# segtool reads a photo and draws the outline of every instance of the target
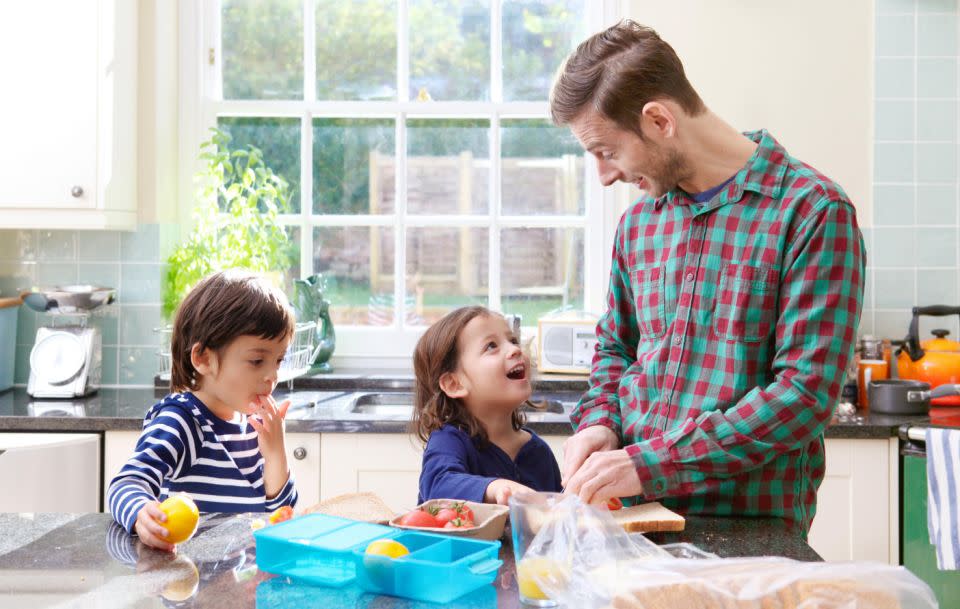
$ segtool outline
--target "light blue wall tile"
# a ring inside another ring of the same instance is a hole
[[[36,235],[35,231],[20,230],[2,230],[0,233],[0,260],[13,261],[31,261],[36,260],[37,256],[36,247]]]
[[[876,94],[878,98],[896,98],[913,97],[916,75],[915,62],[913,58],[882,58],[876,60]]]
[[[877,11],[879,15],[912,13],[916,10],[917,0],[877,0]]]
[[[103,287],[116,288],[119,286],[120,276],[120,264],[115,262],[111,263],[88,263],[82,262],[78,264],[78,269],[77,273],[79,282]]]
[[[917,300],[919,305],[940,304],[955,305],[960,304],[960,295],[958,295],[958,272],[960,272],[957,268],[934,270],[921,269],[917,271]]]
[[[953,184],[919,184],[917,190],[917,222],[921,224],[952,225],[957,223],[958,213],[958,205],[957,186]]]
[[[82,261],[110,262],[119,263],[120,259],[120,247],[121,233],[116,231],[85,231],[79,233],[77,241],[78,259]]]
[[[160,305],[121,305],[119,317],[120,321],[120,344],[125,346],[146,345],[157,345],[158,338],[153,329],[160,327]]]
[[[915,119],[915,103],[911,100],[906,101],[896,100],[880,100],[876,102],[875,135],[876,139],[887,141],[911,141],[915,139],[914,123]]]
[[[136,348],[120,347],[119,352],[119,383],[126,385],[152,385],[158,368],[156,350],[155,348]]]
[[[957,267],[957,231],[956,227],[942,228],[929,228],[917,227],[916,232],[916,265],[920,267]]]
[[[875,306],[879,309],[895,309],[908,308],[913,306],[915,298],[916,271],[912,269],[902,270],[894,270],[876,269],[875,274]]]
[[[41,262],[37,264],[37,282],[40,287],[47,287],[68,285],[77,283],[78,279],[77,272],[77,264],[74,262],[53,263]]]
[[[145,224],[138,227],[137,231],[121,233],[121,262],[158,262],[160,258],[159,227],[155,224]]]
[[[916,4],[918,12],[922,14],[927,13],[941,13],[956,14],[957,10],[957,0],[919,0]],[[880,0],[879,10],[891,10],[887,8],[880,9],[887,0]]]
[[[863,305],[863,309],[871,309],[875,308],[875,296],[876,292],[874,288],[875,280],[875,270],[871,267],[866,267],[865,274]]]
[[[957,143],[957,103],[953,101],[929,101],[925,100],[918,103],[917,122],[917,139],[921,141],[934,142],[942,142]]]
[[[923,98],[956,98],[957,77],[956,70],[957,62],[955,58],[922,58],[917,60],[917,96]]]
[[[881,182],[911,182],[914,178],[913,166],[914,162],[914,148],[913,144],[895,143],[877,143],[875,147],[875,180]]]
[[[36,332],[38,325],[37,320],[38,314],[24,305],[18,313],[17,324],[17,343],[20,345],[31,345],[35,342]]]
[[[98,310],[91,318],[91,324],[100,328],[103,345],[115,345],[119,344],[119,324],[120,306],[114,305],[109,307]]]
[[[922,182],[941,182],[954,181],[957,176],[957,149],[955,145],[949,144],[923,143],[917,145],[917,181]]]
[[[119,353],[119,349],[114,346],[104,346],[102,350],[102,374],[101,383],[104,385],[113,385],[117,384],[119,375],[119,365],[118,361]]]
[[[160,302],[160,292],[161,264],[122,264],[121,269],[121,286],[120,295],[124,303],[134,303],[141,304],[146,303],[155,304]]]
[[[876,335],[882,338],[898,340],[902,339],[907,333],[911,315],[910,309],[902,309],[904,310],[885,311],[877,310],[874,315],[875,325],[874,330]]]
[[[31,344],[25,344],[17,345],[15,353],[14,384],[26,384],[29,379],[30,366],[29,361],[29,356],[32,349],[32,341]]]
[[[38,260],[43,261],[75,261],[77,254],[77,233],[73,231],[38,231]]]
[[[957,52],[957,20],[937,15],[922,15],[917,16],[917,55],[922,56],[954,56]]]
[[[914,241],[915,237],[913,229],[875,227],[873,232],[875,241],[873,249],[874,268],[888,268],[892,267],[901,268],[915,266]]]
[[[14,296],[18,295],[23,291],[29,289],[36,284],[35,274],[36,264],[32,262],[6,261],[0,261],[0,296]]]
[[[932,329],[947,329],[949,332],[949,337],[955,340],[960,334],[958,331],[958,316],[942,317],[935,317],[921,316],[919,322],[919,332],[921,340],[929,338],[933,338]],[[904,331],[904,336],[908,333]]]
[[[880,56],[912,56],[914,52],[914,42],[915,38],[914,31],[915,18],[911,15],[899,16],[882,16],[877,16],[876,47],[876,53]]]
[[[915,221],[914,205],[915,189],[914,185],[881,185],[874,188],[874,224],[878,226],[891,225],[912,225]]]

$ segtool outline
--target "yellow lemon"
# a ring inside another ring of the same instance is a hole
[[[168,531],[168,535],[164,540],[170,543],[177,544],[187,540],[193,535],[196,530],[199,518],[199,510],[191,498],[185,494],[178,494],[170,497],[160,504],[160,510],[166,514],[167,520],[161,523]]]
[[[517,566],[517,580],[520,595],[528,599],[545,600],[549,598],[540,587],[538,581],[545,580],[562,584],[567,580],[568,571],[562,564],[544,557],[523,558]]]
[[[392,539],[378,539],[370,543],[365,550],[365,554],[372,554],[386,556],[390,558],[398,558],[409,554],[409,550],[402,544]]]

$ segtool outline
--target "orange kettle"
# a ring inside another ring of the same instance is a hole
[[[902,345],[897,351],[897,376],[903,379],[915,380],[929,383],[932,389],[944,384],[960,384],[960,342],[948,339],[949,330],[937,329],[931,331],[935,338],[919,341],[919,316],[941,316],[960,315],[960,306],[938,305],[913,308],[909,332]],[[931,399],[932,406],[960,406],[960,396],[951,396]]]

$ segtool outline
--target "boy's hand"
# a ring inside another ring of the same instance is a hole
[[[532,492],[533,489],[519,483],[506,479],[496,479],[489,484],[485,490],[484,499],[484,503],[495,503],[501,505],[508,505],[509,497],[513,494],[525,492]]]
[[[273,458],[284,454],[284,419],[290,404],[289,399],[278,405],[271,395],[260,395],[257,403],[252,403],[249,421],[257,432],[259,448],[265,459]]]
[[[159,509],[160,503],[156,501],[149,501],[139,510],[134,529],[143,544],[158,549],[170,552],[175,552],[175,545],[165,541],[168,531],[161,523],[166,521],[166,515]]]

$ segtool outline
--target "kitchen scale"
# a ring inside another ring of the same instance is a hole
[[[72,398],[86,396],[98,390],[101,381],[102,365],[102,337],[98,327],[89,324],[91,313],[100,306],[110,304],[115,299],[115,289],[85,285],[73,285],[22,293],[24,302],[33,310],[51,315],[49,324],[38,328],[34,345],[30,353],[30,373],[27,388],[28,395],[38,398]]]

